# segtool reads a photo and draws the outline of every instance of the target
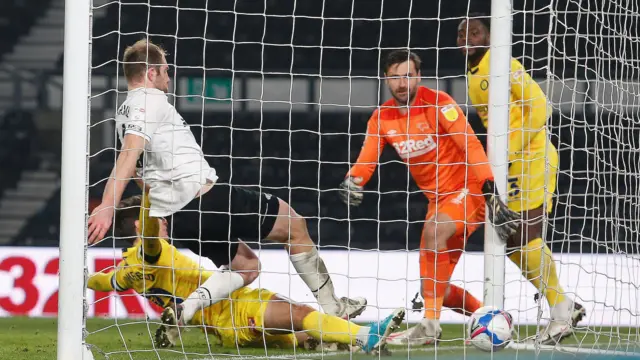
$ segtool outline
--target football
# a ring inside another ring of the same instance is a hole
[[[506,347],[510,342],[512,338],[513,323],[512,316],[507,312],[492,306],[486,306],[479,309],[472,314],[469,325],[469,334],[468,338],[472,345],[481,350],[490,352],[493,351],[498,351]]]

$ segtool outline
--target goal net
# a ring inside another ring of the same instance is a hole
[[[411,311],[421,285],[418,251],[428,203],[394,148],[388,146],[380,157],[378,169],[365,188],[364,202],[357,208],[349,208],[339,200],[338,187],[360,151],[370,115],[391,96],[380,68],[390,50],[409,48],[422,58],[422,85],[448,93],[458,102],[483,142],[485,130],[469,99],[466,60],[455,43],[459,24],[473,12],[491,13],[490,1],[308,1],[94,0],[92,8],[91,123],[89,130],[89,213],[99,202],[120,147],[115,128],[116,110],[126,97],[127,84],[122,69],[123,48],[147,37],[167,50],[172,79],[168,96],[190,127],[220,182],[266,192],[285,200],[304,218],[332,277],[338,296],[365,296],[369,305],[356,322],[378,322],[398,306],[408,308],[407,322],[414,324],[423,318],[423,310]],[[545,221],[545,242],[552,250],[559,280],[566,297],[584,306],[586,315],[560,347],[535,343],[551,317],[545,298],[535,301],[536,294],[547,288],[547,278],[539,278],[539,289],[532,285],[513,262],[505,260],[504,308],[513,315],[517,336],[513,346],[499,353],[507,358],[531,357],[527,350],[546,350],[550,356],[559,352],[596,352],[619,356],[637,353],[640,321],[640,260],[638,256],[639,177],[638,56],[638,5],[629,1],[519,1],[512,3],[512,54],[546,93],[553,110],[545,129],[559,156],[553,210]],[[175,347],[163,350],[153,343],[161,310],[130,290],[122,293],[86,291],[86,339],[95,357],[149,359],[241,357],[299,357],[350,356],[325,350],[307,352],[301,344],[290,350],[263,337],[250,348],[220,345],[221,330],[211,323],[205,335],[202,327],[189,327]],[[282,246],[245,238],[261,260],[262,274],[250,287],[267,289],[317,309],[316,300],[297,274]],[[441,313],[442,339],[437,346],[392,346],[393,357],[426,357],[476,358],[479,352],[467,343],[467,318],[447,308]],[[467,246],[450,280],[482,301],[484,284],[483,230],[470,234]],[[112,271],[120,261],[126,241],[111,235],[87,252],[86,271]],[[258,332],[255,316],[247,316],[245,327],[232,328],[239,334]],[[189,252],[204,268],[215,269],[211,262]],[[123,197],[140,193],[132,183]]]
[[[614,352],[616,357],[638,352],[638,313],[640,302],[637,292],[639,261],[635,230],[638,225],[637,212],[638,154],[635,150],[639,132],[637,106],[635,96],[638,91],[638,64],[636,52],[638,14],[637,4],[623,2],[569,1],[530,5],[514,9],[514,27],[513,56],[521,59],[525,67],[541,78],[541,84],[553,107],[553,115],[547,127],[559,154],[557,189],[547,228],[547,242],[554,251],[560,280],[569,296],[586,306],[587,316],[579,325],[573,341],[567,340],[563,351]],[[542,314],[539,318],[542,322],[547,315]],[[544,306],[535,311],[545,311]]]

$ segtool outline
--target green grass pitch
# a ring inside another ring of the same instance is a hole
[[[215,345],[213,336],[208,338],[199,330],[192,330],[184,333],[183,344],[170,349],[154,349],[152,343],[153,335],[158,324],[152,321],[148,323],[142,320],[89,319],[86,325],[90,334],[87,338],[87,342],[93,345],[94,359],[214,359],[218,360],[287,359],[311,360],[327,357],[337,360],[355,359],[360,360],[377,358],[366,354],[326,353],[271,349],[247,349],[223,348]],[[464,335],[464,327],[460,325],[443,325],[443,341],[436,347],[407,348],[399,347],[391,348],[393,354],[382,358],[390,360],[413,359],[417,360],[436,359],[548,359],[560,360],[567,359],[592,359],[601,360],[622,358],[622,355],[605,355],[573,354],[558,349],[540,351],[537,356],[535,351],[508,349],[493,354],[481,352],[470,346],[465,346],[461,339]],[[56,359],[57,320],[53,318],[18,318],[0,318],[0,359],[14,360],[25,359]],[[562,346],[586,349],[616,350],[620,352],[640,353],[640,328],[613,328],[603,327],[599,328],[580,329],[576,339],[568,338]],[[519,327],[520,337],[535,334],[535,327]],[[631,356],[627,359],[640,359],[640,356]]]

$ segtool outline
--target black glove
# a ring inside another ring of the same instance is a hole
[[[362,201],[363,197],[363,187],[359,185],[362,181],[362,178],[347,177],[340,185],[340,196],[343,202],[351,206],[356,207],[360,205]]]
[[[520,214],[509,209],[505,203],[501,200],[493,180],[488,180],[483,183],[482,189],[488,208],[489,214],[488,212],[489,218],[493,225],[498,235],[502,240],[506,241],[516,233],[520,224],[521,217]]]

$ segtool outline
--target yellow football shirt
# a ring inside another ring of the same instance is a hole
[[[547,145],[546,122],[552,113],[552,109],[544,93],[540,87],[530,76],[519,61],[512,58],[510,80],[511,85],[510,98],[509,161],[512,162],[522,158],[524,152],[533,153],[544,152]],[[476,67],[467,69],[469,99],[486,127],[488,126],[489,80],[489,50],[484,56]]]
[[[133,247],[123,250],[123,259],[113,271],[106,273],[94,273],[89,279],[88,288],[99,291],[123,291],[132,289],[152,302],[162,307],[169,306],[173,300],[179,304],[186,298],[203,282],[211,276],[212,272],[201,269],[195,261],[180,252],[165,240],[160,240],[161,252],[155,258],[144,254],[141,240]],[[253,289],[242,287],[231,294],[229,300],[222,300],[196,313],[191,321],[191,325],[206,325],[201,329],[216,336],[224,346],[263,346],[265,341],[271,346],[292,347],[297,343],[295,334],[276,334],[262,333],[264,326],[263,319],[269,300],[276,294],[264,289]]]
[[[138,293],[144,296],[154,303],[162,307],[168,306],[172,300],[179,304],[210,276],[213,272],[202,269],[197,262],[185,255],[165,240],[159,240],[162,248],[160,254],[153,259],[143,253],[142,241],[130,248],[123,250],[123,259],[110,275],[111,287],[117,291],[123,291],[129,289],[133,289]]]

